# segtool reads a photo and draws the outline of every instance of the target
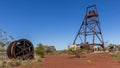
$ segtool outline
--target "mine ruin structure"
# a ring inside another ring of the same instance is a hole
[[[86,9],[86,14],[83,21],[77,34],[73,42],[73,45],[79,46],[83,46],[87,44],[91,46],[90,47],[94,48],[94,46],[102,46],[100,47],[104,48],[104,42],[101,29],[99,20],[98,15],[98,14],[97,10],[96,5],[91,5],[93,6],[88,6]],[[81,40],[77,41],[79,37],[79,39]]]
[[[29,40],[25,39],[19,39],[21,40],[16,40],[10,43],[7,49],[7,54],[10,59],[14,58],[17,59],[27,60],[30,59],[34,59],[34,49],[33,45]]]

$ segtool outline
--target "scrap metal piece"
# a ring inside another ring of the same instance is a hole
[[[10,43],[7,49],[7,54],[10,59],[15,58],[15,59],[18,58],[25,60],[29,59],[33,59],[34,57],[34,49],[33,45],[29,40],[25,39],[19,39],[21,40],[12,41],[14,42]]]

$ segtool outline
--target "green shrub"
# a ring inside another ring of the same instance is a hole
[[[69,47],[68,52],[70,54],[75,54],[76,51],[76,47],[74,46],[70,48]]]
[[[68,54],[68,50],[66,48],[65,50],[62,50],[61,49],[60,54]]]
[[[36,50],[37,55],[38,54],[40,58],[44,58],[45,56],[45,52],[41,50],[37,49]]]
[[[48,55],[52,55],[56,54],[56,50],[55,46],[51,46],[45,45],[44,48],[45,53]]]
[[[45,57],[45,53],[44,48],[42,44],[38,44],[38,45],[35,50],[36,52],[36,54],[38,54],[40,58],[44,58]]]

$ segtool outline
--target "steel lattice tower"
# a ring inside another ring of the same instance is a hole
[[[86,14],[83,21],[77,34],[74,40],[73,45],[76,44],[82,45],[83,44],[88,44],[94,47],[94,46],[98,45],[96,46],[102,46],[100,47],[104,48],[104,43],[101,29],[99,20],[98,15],[98,14],[97,10],[96,5],[91,5],[93,6],[88,6],[86,9]],[[78,43],[76,42],[79,37],[81,41],[81,43]]]

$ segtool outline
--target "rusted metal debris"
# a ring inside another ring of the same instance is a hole
[[[16,58],[25,60],[32,59],[34,58],[34,49],[33,45],[29,40],[25,39],[19,39],[21,40],[12,41],[14,42],[10,43],[7,49],[7,54],[10,59],[14,58],[16,59],[18,59]]]
[[[75,45],[79,44],[79,46],[81,46],[87,44],[88,44],[93,47],[96,46],[102,46],[100,47],[104,48],[104,42],[101,29],[99,20],[98,15],[98,14],[97,10],[96,5],[93,5],[86,8],[86,14],[83,21],[77,34],[73,42],[73,45],[77,44]],[[78,38],[80,38],[80,41],[77,41]]]

